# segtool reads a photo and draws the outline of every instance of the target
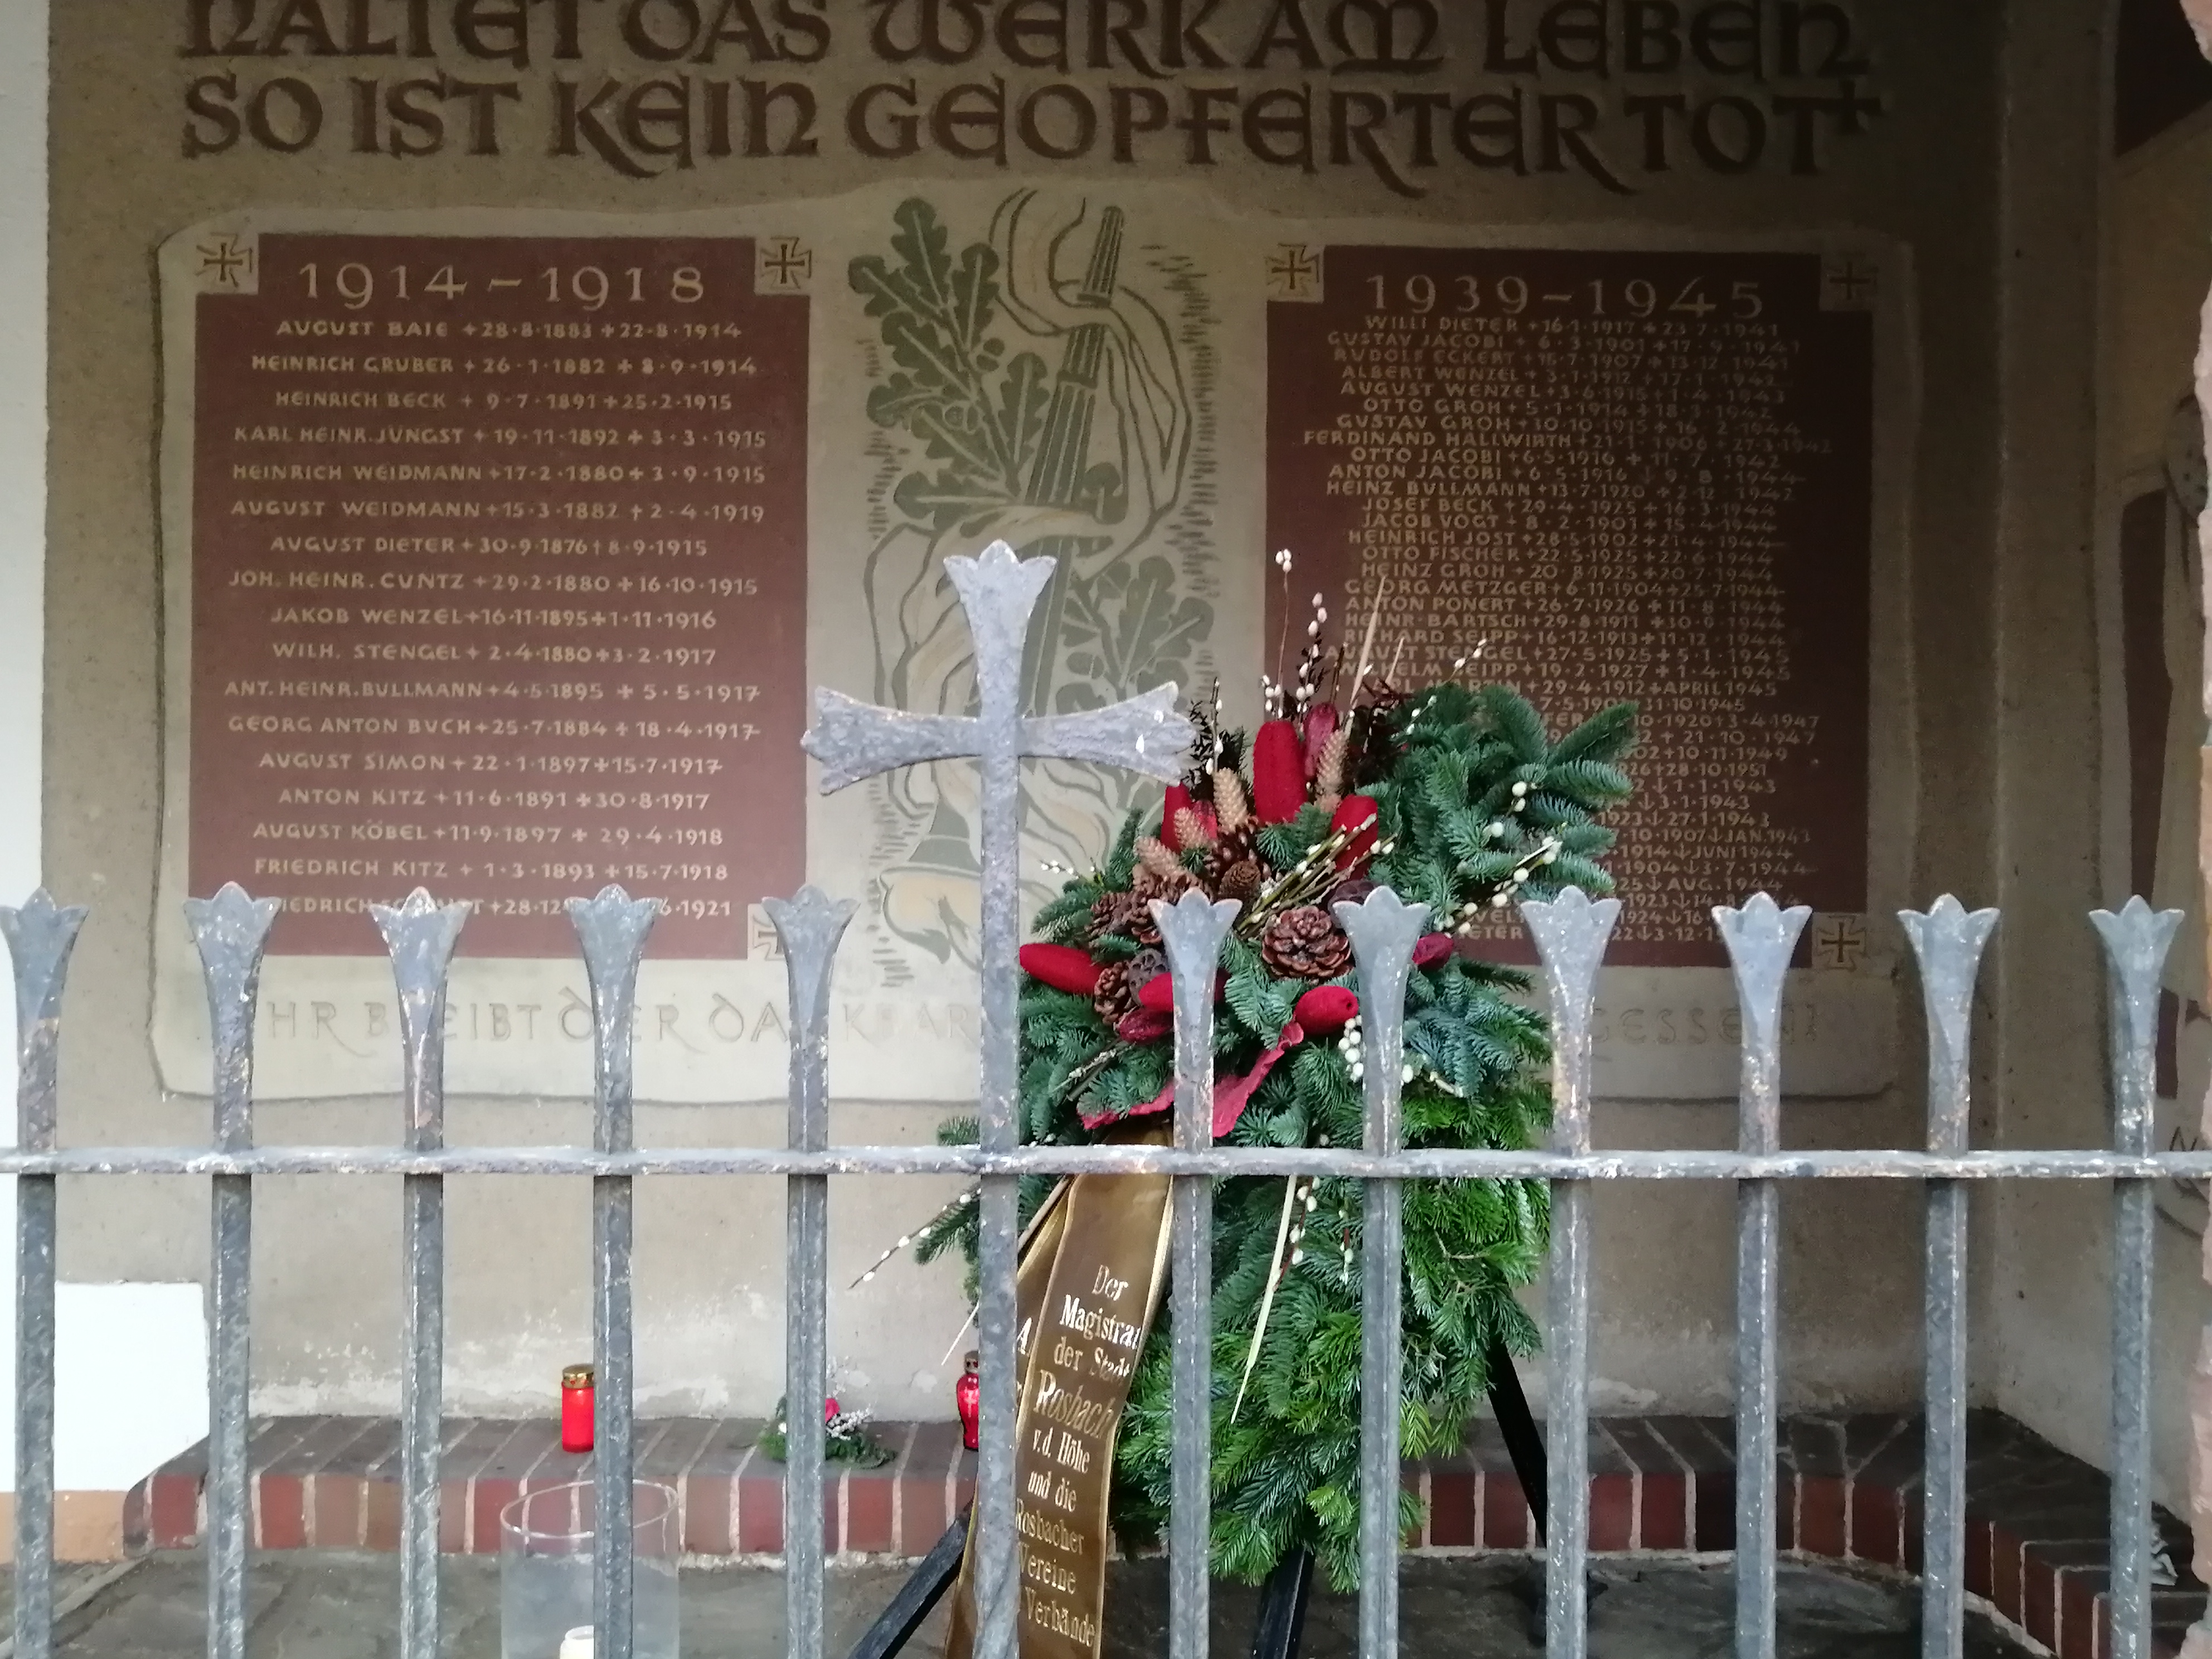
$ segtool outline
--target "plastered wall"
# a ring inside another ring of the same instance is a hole
[[[77,955],[63,1075],[64,1138],[78,1143],[167,1144],[205,1137],[205,1102],[161,1090],[148,1037],[161,793],[161,562],[155,470],[161,369],[153,252],[173,231],[216,214],[255,205],[362,208],[515,206],[658,212],[995,172],[934,151],[884,162],[830,141],[805,162],[735,160],[635,179],[592,157],[547,155],[542,127],[516,125],[503,154],[356,155],[339,136],[291,155],[252,143],[188,157],[184,89],[210,66],[181,58],[193,9],[178,0],[103,0],[58,8],[53,24],[51,553],[47,570],[46,877],[58,893],[96,908]],[[1536,227],[1629,225],[1681,234],[1855,228],[1910,249],[1916,329],[1910,514],[1873,671],[1900,714],[1886,744],[1877,909],[1954,889],[1965,898],[2078,914],[2096,895],[2058,812],[1990,735],[2001,724],[2060,775],[2094,764],[2094,732],[2069,712],[2094,697],[2094,653],[2060,628],[2039,693],[2051,704],[2047,733],[2032,743],[1998,696],[2000,412],[2027,395],[2002,381],[1998,346],[2003,19],[1993,0],[1928,7],[1869,0],[1850,9],[1875,46],[1884,115],[1803,176],[1777,164],[1733,175],[1691,166],[1635,173],[1619,195],[1582,170],[1439,172],[1427,196],[1408,200],[1362,167],[1269,167],[1231,150],[1210,171],[1175,174],[1265,213]],[[399,1197],[392,1182],[268,1180],[256,1200],[256,1410],[389,1410],[396,1395]],[[655,1182],[638,1208],[639,1370],[644,1409],[765,1409],[780,1390],[782,1200],[772,1183]],[[559,1365],[588,1352],[589,1195],[580,1182],[456,1182],[449,1199],[449,1402],[470,1412],[549,1407]],[[1601,1403],[1715,1409],[1729,1397],[1731,1194],[1620,1191],[1599,1196],[1595,1357]],[[1799,1403],[1901,1402],[1917,1392],[1917,1206],[1909,1192],[1853,1186],[1786,1196],[1784,1387]],[[949,1415],[962,1309],[955,1271],[900,1266],[847,1290],[872,1256],[953,1193],[950,1182],[840,1181],[833,1188],[831,1340],[843,1397],[891,1414]],[[206,1196],[200,1182],[149,1181],[64,1193],[64,1271],[71,1278],[189,1276],[204,1271]],[[2093,1075],[2096,1034],[2087,979],[2019,961],[2001,1016],[2037,1024],[2039,1049],[2004,1058],[2027,1089]],[[1791,1146],[1913,1145],[1921,1131],[1911,1084],[1866,1100],[1792,1103],[1784,1133]],[[453,1103],[453,1143],[579,1142],[589,1133],[577,1102],[489,1097]],[[1734,1140],[1733,1103],[1606,1105],[1596,1133],[1608,1146],[1723,1146]],[[265,1104],[256,1133],[270,1142],[392,1142],[398,1131],[391,1100]],[[640,1144],[751,1144],[781,1139],[777,1107],[641,1107]],[[833,1125],[840,1139],[890,1143],[927,1138],[942,1107],[846,1103]],[[2069,584],[2075,547],[2021,544],[2004,551]],[[1048,170],[1058,183],[1129,174],[1103,153]],[[349,64],[280,64],[315,81],[343,110]],[[833,3],[835,27],[860,39],[866,14]],[[842,103],[861,68],[819,74]],[[1911,1077],[1916,1012],[1905,1020],[1900,1073]],[[276,70],[244,62],[215,66],[259,82]],[[2033,326],[2070,327],[2059,301]],[[2000,811],[2039,828],[2005,837]],[[1985,1351],[1990,1391],[2006,1370]]]

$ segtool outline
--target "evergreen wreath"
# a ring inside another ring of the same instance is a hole
[[[1422,939],[1408,984],[1403,1120],[1409,1147],[1524,1148],[1549,1121],[1547,1024],[1513,995],[1528,975],[1473,955],[1475,918],[1575,884],[1595,897],[1613,889],[1601,861],[1614,838],[1595,818],[1630,793],[1618,763],[1633,743],[1633,705],[1614,705],[1553,743],[1535,708],[1510,688],[1440,684],[1407,698],[1370,678],[1346,721],[1316,696],[1318,650],[1309,645],[1292,694],[1269,686],[1274,713],[1246,744],[1201,706],[1194,765],[1154,817],[1132,813],[1102,868],[1072,880],[1036,916],[1021,1003],[1021,1134],[1030,1142],[1088,1142],[1172,1103],[1172,998],[1148,902],[1194,888],[1245,905],[1224,948],[1216,1030],[1217,1101],[1241,1102],[1231,1146],[1358,1146],[1364,1132],[1356,969],[1328,906],[1385,885],[1429,907],[1442,931]],[[1220,1182],[1215,1193],[1212,1552],[1217,1574],[1258,1582],[1291,1550],[1312,1550],[1340,1589],[1358,1584],[1361,1183],[1252,1177]],[[1540,1181],[1411,1181],[1404,1192],[1403,1451],[1411,1458],[1455,1449],[1486,1386],[1492,1339],[1516,1355],[1535,1351],[1540,1334],[1511,1292],[1534,1278],[1547,1247],[1548,1192]],[[1172,1422],[1165,1305],[1138,1365],[1117,1448],[1110,1513],[1128,1543],[1156,1540],[1168,1519]],[[962,1249],[974,1295],[976,1207],[965,1194],[912,1237],[920,1260]],[[1024,1224],[1054,1184],[1040,1176],[1023,1182]],[[946,1144],[973,1144],[970,1117],[942,1126]],[[1419,1524],[1419,1498],[1404,1493],[1404,1524]]]

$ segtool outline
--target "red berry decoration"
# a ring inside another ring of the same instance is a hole
[[[1370,855],[1377,843],[1376,804],[1371,798],[1356,794],[1343,799],[1332,817],[1331,830],[1356,830],[1336,861],[1339,868],[1350,869]]]
[[[1253,811],[1261,823],[1282,823],[1294,817],[1306,803],[1306,777],[1304,758],[1295,725],[1287,719],[1277,719],[1262,723],[1252,741]]]
[[[1091,996],[1096,992],[1101,970],[1086,951],[1073,946],[1036,943],[1022,946],[1018,955],[1021,967],[1032,977],[1050,987],[1075,995]]]
[[[1412,956],[1413,964],[1417,967],[1425,967],[1443,960],[1452,954],[1453,944],[1449,934],[1439,933],[1424,935],[1415,944]]]
[[[1318,1035],[1341,1030],[1358,1012],[1358,995],[1347,987],[1322,984],[1305,992],[1297,1001],[1294,1011],[1294,1021],[1310,1035]]]
[[[1172,1031],[1174,1023],[1172,1014],[1146,1007],[1140,1007],[1122,1016],[1115,1025],[1116,1035],[1123,1041],[1136,1043],[1150,1042],[1165,1036]]]
[[[1146,981],[1137,990],[1137,1002],[1141,1008],[1163,1012],[1171,1012],[1174,1006],[1172,975],[1167,973],[1160,973]],[[1225,989],[1226,973],[1217,973],[1214,996],[1218,1002]]]
[[[1182,847],[1176,827],[1176,817],[1180,811],[1192,809],[1194,804],[1189,790],[1183,783],[1177,782],[1168,785],[1165,793],[1159,839],[1170,852],[1181,852]]]
[[[1302,718],[1300,735],[1304,750],[1305,775],[1310,781],[1317,775],[1321,760],[1321,750],[1340,726],[1339,712],[1333,702],[1324,701],[1313,703]]]

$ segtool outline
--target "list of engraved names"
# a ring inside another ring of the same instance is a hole
[[[654,953],[708,958],[745,955],[750,907],[802,879],[807,301],[757,292],[749,239],[270,235],[260,240],[251,283],[219,270],[197,301],[192,498],[189,883],[198,895],[231,879],[283,901],[271,948],[287,953],[374,954],[382,946],[363,909],[419,886],[477,907],[465,939],[477,953],[532,957],[574,953],[563,901],[614,882],[666,902]]]
[[[1613,868],[1628,896],[1613,961],[1684,965],[1722,961],[1708,910],[1758,890],[1838,912],[1865,908],[1873,329],[1855,277],[1818,255],[1333,246],[1321,260],[1322,301],[1270,305],[1269,545],[1296,549],[1304,575],[1292,604],[1322,590],[1356,642],[1379,602],[1378,664],[1405,688],[1453,675],[1455,660],[1483,648],[1462,675],[1518,686],[1559,730],[1618,699],[1641,704],[1641,741]],[[1519,928],[1502,912],[1486,925],[1498,946],[1517,945]]]

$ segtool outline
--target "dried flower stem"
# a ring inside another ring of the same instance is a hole
[[[1382,601],[1388,588],[1387,570],[1378,576],[1376,589],[1370,602],[1370,613],[1367,628],[1355,665],[1352,699],[1355,707],[1373,665],[1373,651],[1381,616]]]
[[[1285,910],[1317,901],[1350,873],[1336,868],[1336,860],[1352,838],[1353,831],[1339,829],[1310,848],[1304,857],[1263,890],[1238,917],[1235,930],[1240,936],[1256,939],[1264,931],[1267,921]]]

